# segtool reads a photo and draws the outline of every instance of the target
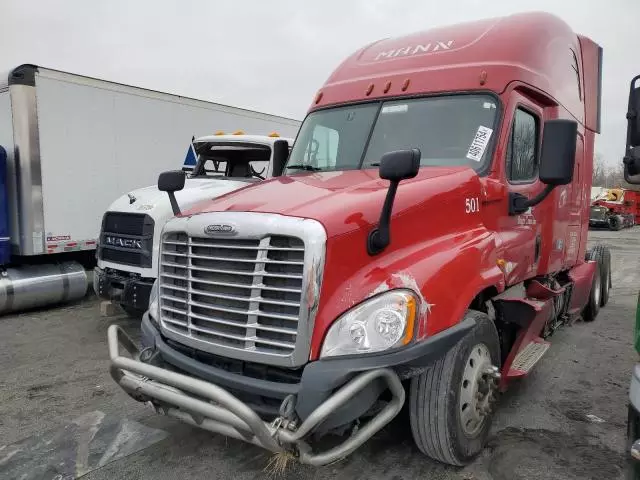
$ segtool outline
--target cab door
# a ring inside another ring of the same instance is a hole
[[[543,116],[543,108],[515,90],[511,95],[505,113],[505,127],[499,151],[505,152],[499,180],[506,186],[506,194],[496,230],[501,242],[501,252],[498,261],[504,273],[507,285],[513,285],[533,276],[537,270],[542,253],[544,237],[542,221],[546,212],[545,201],[523,213],[516,215],[509,215],[509,196],[519,194],[531,199],[545,188],[538,176]]]

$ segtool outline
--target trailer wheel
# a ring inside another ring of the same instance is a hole
[[[583,311],[582,315],[584,322],[591,322],[595,320],[599,312],[602,295],[602,277],[599,263],[595,263],[596,267],[589,296],[588,302]]]
[[[458,466],[466,465],[483,450],[491,425],[492,415],[496,400],[499,380],[500,353],[499,340],[495,326],[487,315],[479,311],[469,310],[464,319],[474,319],[477,325],[450,350],[424,372],[411,380],[409,402],[411,430],[416,445],[426,455],[441,462]]]
[[[617,231],[621,229],[622,227],[622,219],[617,215],[611,215],[608,219],[608,223],[609,229],[613,231]]]
[[[610,290],[612,286],[611,261],[611,254],[609,249],[604,245],[599,244],[595,246],[586,253],[586,260],[593,260],[597,262],[599,266],[601,282],[601,291],[600,306],[603,307],[607,305],[610,295]]]

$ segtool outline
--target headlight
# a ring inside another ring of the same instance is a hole
[[[413,338],[415,322],[417,300],[413,293],[407,290],[392,290],[365,301],[338,318],[328,331],[319,357],[326,357],[355,354],[378,352],[408,344]]]
[[[158,320],[158,280],[156,279],[153,284],[150,292],[149,303],[148,313],[153,319]]]

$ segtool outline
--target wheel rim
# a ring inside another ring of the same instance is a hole
[[[468,436],[473,436],[481,430],[491,413],[493,404],[496,399],[497,386],[500,375],[497,367],[492,365],[491,357],[488,347],[481,343],[472,348],[467,358],[460,387],[459,413],[463,432]]]
[[[601,278],[597,271],[596,273],[593,287],[594,293],[594,301],[595,305],[599,305],[600,304],[601,296]]]
[[[610,272],[610,268],[611,267],[607,266],[605,274],[603,276],[604,283],[601,286],[602,292],[603,290],[603,295],[607,295],[610,289],[610,276],[611,276]]]

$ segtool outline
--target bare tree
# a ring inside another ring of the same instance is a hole
[[[604,187],[606,182],[607,169],[602,154],[596,153],[594,160],[593,174],[592,179],[592,185],[597,186]]]
[[[596,153],[594,161],[594,164],[592,180],[592,186],[595,186],[609,188],[621,188],[633,190],[638,190],[638,187],[627,183],[624,178],[624,172],[623,165],[621,161],[611,165],[607,165],[601,153]]]

